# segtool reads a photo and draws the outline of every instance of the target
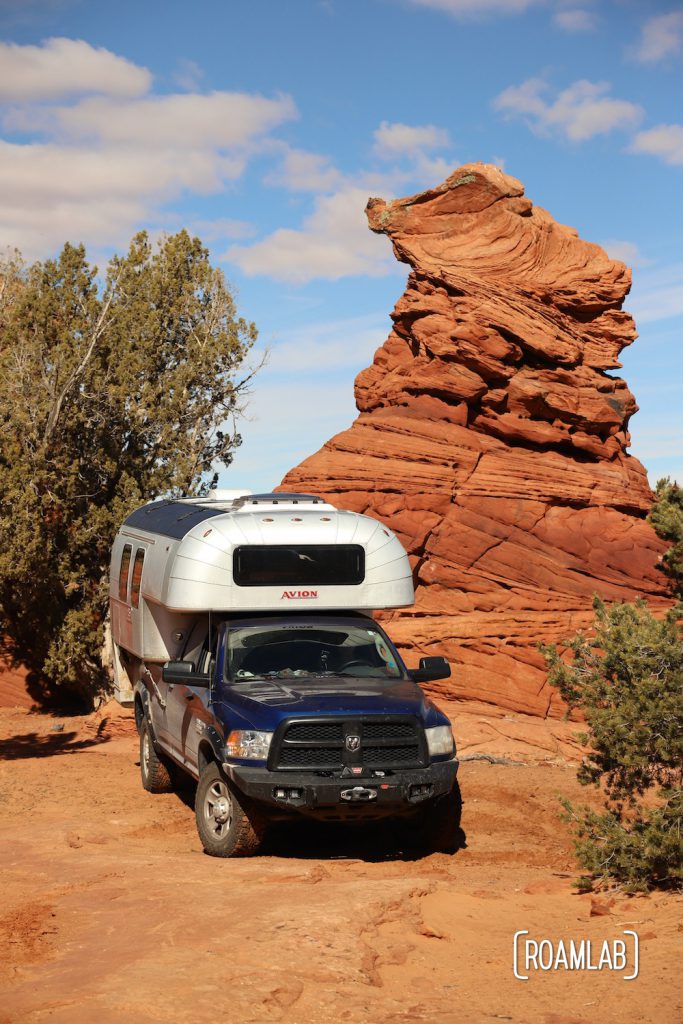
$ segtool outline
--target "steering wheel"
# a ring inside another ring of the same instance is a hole
[[[349,668],[356,666],[362,666],[368,668],[373,667],[366,660],[360,659],[355,659],[348,662],[341,668],[340,672],[343,673]]]

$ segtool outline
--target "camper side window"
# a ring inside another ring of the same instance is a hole
[[[119,583],[118,596],[121,601],[127,601],[128,593],[128,579],[130,563],[132,551],[132,545],[126,544],[123,549],[120,565],[119,574]]]
[[[136,552],[132,575],[131,586],[131,603],[133,608],[138,608],[139,603],[140,590],[145,550],[139,548]]]

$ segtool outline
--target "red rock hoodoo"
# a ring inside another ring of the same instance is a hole
[[[392,315],[394,327],[369,368],[358,374],[354,390],[360,414],[351,427],[286,475],[282,488],[319,493],[338,506],[374,515],[395,531],[411,554],[417,590],[415,608],[389,615],[392,635],[412,665],[421,654],[446,654],[453,666],[453,678],[432,688],[445,696],[475,698],[532,714],[559,714],[562,705],[551,687],[535,643],[560,641],[590,621],[593,593],[610,600],[665,597],[657,561],[664,547],[644,518],[653,500],[643,465],[627,454],[629,417],[638,409],[624,381],[608,372],[620,366],[617,354],[637,337],[632,317],[620,309],[630,286],[630,270],[525,198],[522,184],[493,166],[474,164],[461,167],[437,188],[390,203],[371,198],[366,209],[371,230],[389,235],[398,259],[411,265],[407,286]]]

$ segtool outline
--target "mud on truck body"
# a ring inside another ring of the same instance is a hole
[[[455,849],[459,809],[455,745],[449,721],[422,692],[418,683],[451,675],[445,658],[422,658],[419,669],[408,671],[389,637],[371,615],[375,610],[410,606],[414,599],[411,568],[405,550],[392,532],[370,517],[338,509],[311,495],[213,492],[206,498],[157,501],[136,510],[121,527],[111,553],[110,600],[116,686],[120,698],[133,700],[139,736],[142,785],[152,793],[169,789],[179,770],[197,779],[195,808],[198,831],[206,853],[222,857],[255,853],[270,823],[299,815],[358,824],[380,818],[403,820],[416,841],[434,849]]]

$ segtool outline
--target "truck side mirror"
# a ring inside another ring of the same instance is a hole
[[[162,678],[164,682],[175,684],[178,683],[185,683],[192,686],[209,686],[211,677],[206,673],[197,673],[193,661],[169,661],[162,666]]]
[[[442,656],[421,657],[418,669],[411,670],[409,674],[416,683],[425,682],[448,678],[451,676],[451,670],[448,661]]]

